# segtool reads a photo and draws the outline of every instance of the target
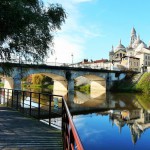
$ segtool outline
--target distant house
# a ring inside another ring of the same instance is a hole
[[[121,65],[125,67],[126,69],[136,71],[140,71],[140,59],[136,57],[132,56],[123,56],[121,60]]]

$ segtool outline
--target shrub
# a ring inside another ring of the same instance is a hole
[[[140,90],[145,93],[149,94],[150,92],[150,73],[144,73],[144,74],[138,83],[137,82],[136,89],[139,90]]]

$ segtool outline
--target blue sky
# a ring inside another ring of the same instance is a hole
[[[144,0],[143,1],[137,0],[44,0],[45,2],[50,3],[58,3],[62,5],[65,9],[67,13],[67,18],[66,23],[62,26],[62,30],[58,31],[55,35],[55,40],[54,38],[55,44],[54,48],[56,53],[47,60],[50,62],[55,61],[55,58],[57,58],[57,62],[63,62],[71,63],[72,59],[71,54],[73,54],[73,61],[76,62],[82,61],[83,59],[96,60],[103,58],[108,59],[109,53],[113,44],[115,48],[118,44],[121,38],[123,46],[128,46],[130,40],[130,36],[131,30],[133,26],[144,42],[149,45],[150,37],[150,21],[149,17],[150,13],[150,0]]]

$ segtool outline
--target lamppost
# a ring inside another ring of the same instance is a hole
[[[73,53],[71,54],[72,60],[72,65],[73,63],[73,55],[74,57]]]
[[[55,58],[55,65],[56,67],[56,62],[57,58]]]

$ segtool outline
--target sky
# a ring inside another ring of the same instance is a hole
[[[65,10],[67,14],[67,18],[61,29],[54,34],[54,48],[55,52],[52,57],[52,55],[50,55],[47,61],[49,62],[66,63],[76,63],[84,60],[82,59],[94,60],[105,59],[109,59],[109,52],[112,48],[112,44],[115,48],[119,44],[120,38],[123,45],[128,47],[130,40],[131,29],[134,27],[138,35],[139,34],[141,39],[148,45],[150,40],[150,21],[149,17],[150,13],[150,0],[89,0],[44,0],[44,4],[48,5],[48,3],[60,3]]]

